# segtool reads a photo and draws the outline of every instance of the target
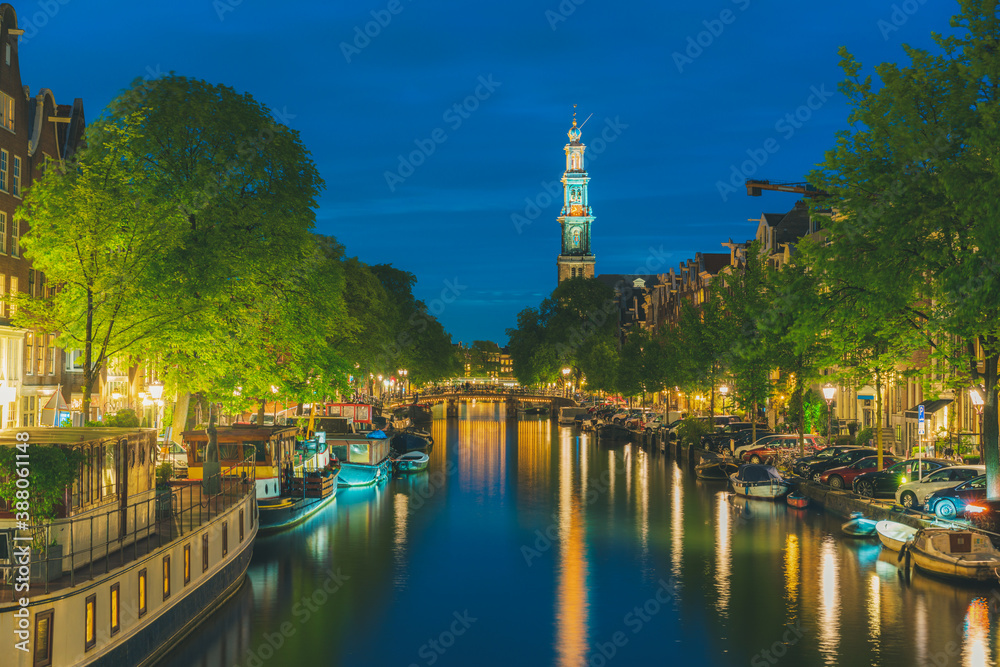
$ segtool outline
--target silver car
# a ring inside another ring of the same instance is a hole
[[[173,442],[168,442],[160,444],[160,453],[159,462],[162,463],[166,462],[172,465],[174,472],[174,477],[179,478],[186,478],[188,473],[188,459],[186,450],[181,446]]]

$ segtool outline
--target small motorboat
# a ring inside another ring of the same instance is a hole
[[[795,493],[791,493],[785,498],[788,505],[794,508],[801,509],[807,508],[810,501],[808,497],[797,492]]]
[[[774,466],[766,464],[744,464],[739,467],[737,472],[731,475],[729,479],[735,493],[749,498],[772,499],[782,498],[790,492],[791,486]]]
[[[893,551],[900,551],[901,548],[914,537],[918,530],[910,526],[900,523],[883,519],[876,524],[876,531],[879,539],[883,546]]]
[[[968,581],[996,581],[1000,567],[1000,553],[985,534],[971,531],[936,527],[929,527],[918,530],[912,541],[904,545],[900,552],[899,559],[905,562],[911,559],[915,567],[930,574]]]
[[[608,423],[599,426],[597,430],[599,439],[603,441],[626,441],[630,439],[632,434],[627,428],[620,424]]]
[[[425,450],[433,445],[433,439],[429,433],[411,426],[407,428],[394,432],[391,438],[391,445],[394,450],[401,452],[408,452],[416,450]]]
[[[866,538],[875,535],[877,521],[865,518],[861,512],[854,512],[849,515],[849,520],[841,526],[842,531],[846,536]]]
[[[704,460],[694,467],[697,478],[707,480],[727,480],[730,476],[738,472],[739,464],[719,458],[715,459]]]
[[[417,451],[413,451],[402,455],[394,459],[394,465],[397,472],[417,472],[425,470],[429,464],[429,456],[425,453]]]

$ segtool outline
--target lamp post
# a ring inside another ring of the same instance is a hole
[[[828,409],[828,445],[832,443],[832,404],[836,391],[836,387],[828,384],[822,390]]]
[[[149,394],[153,400],[154,408],[154,429],[158,429],[159,408],[163,405],[162,399],[164,388],[163,382],[158,381],[151,383],[148,387]]]
[[[724,384],[719,387],[719,392],[722,398],[722,411],[723,415],[727,415],[726,408],[726,399],[728,395],[729,391],[729,387]]]
[[[978,387],[972,387],[969,391],[970,399],[977,413],[979,432],[979,447],[980,463],[985,463],[983,441],[983,414],[984,398]]]
[[[564,367],[561,372],[563,376],[564,382],[564,398],[566,395],[567,390],[568,376],[572,369],[568,367]]]

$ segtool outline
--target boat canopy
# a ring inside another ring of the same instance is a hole
[[[367,434],[367,437],[375,439],[386,439],[387,437],[386,433],[381,430],[376,430]]]
[[[756,482],[779,481],[784,480],[781,474],[773,465],[759,464],[747,464],[740,466],[737,474],[736,479],[743,482]]]

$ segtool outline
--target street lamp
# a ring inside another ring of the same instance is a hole
[[[722,397],[722,411],[723,415],[729,414],[726,411],[726,399],[728,395],[729,391],[729,387],[724,384],[719,387],[719,392]]]
[[[566,394],[566,389],[569,375],[572,369],[568,367],[564,367],[561,372],[564,378],[564,398]]]
[[[969,391],[970,399],[977,414],[979,425],[979,445],[980,463],[984,463],[983,430],[983,413],[984,399],[979,387],[972,387]]]
[[[836,391],[836,387],[828,384],[822,390],[828,409],[828,444],[832,444],[832,404]]]
[[[163,383],[159,381],[148,384],[147,389],[154,403],[154,429],[158,429],[158,417],[159,409],[163,404],[161,400],[163,395],[164,387]]]

